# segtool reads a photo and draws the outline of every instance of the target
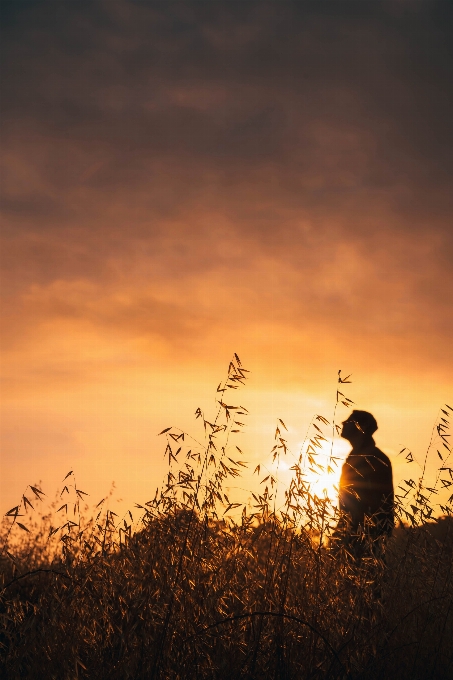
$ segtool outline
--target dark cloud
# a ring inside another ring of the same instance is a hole
[[[445,2],[312,2],[297,3],[191,2],[179,3],[109,2],[3,2],[4,22],[2,93],[3,153],[4,281],[12,338],[33,328],[40,318],[73,316],[133,334],[162,333],[171,341],[180,334],[197,338],[205,327],[221,328],[223,315],[236,304],[228,291],[233,280],[245,318],[299,326],[302,322],[339,326],[356,339],[363,333],[375,339],[411,335],[422,356],[430,351],[430,341],[440,345],[451,330],[450,297],[453,283],[452,188],[452,4]],[[71,290],[58,282],[75,285],[76,299],[63,303]],[[118,302],[119,291],[128,289],[128,301]],[[168,291],[165,303],[158,297],[161,289]],[[80,280],[92,287],[78,289]]]

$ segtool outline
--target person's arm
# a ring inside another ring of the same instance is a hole
[[[391,533],[394,525],[394,497],[392,471],[390,460],[379,460],[374,471],[373,488],[370,500],[370,509],[376,523],[380,525],[384,533]]]

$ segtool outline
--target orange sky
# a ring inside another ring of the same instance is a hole
[[[333,414],[338,368],[354,376],[347,393],[361,408],[374,412],[379,424],[376,441],[393,459],[396,479],[407,472],[396,453],[406,445],[421,462],[440,406],[453,401],[451,348],[453,275],[452,184],[452,8],[448,2],[160,3],[110,0],[93,3],[25,2],[2,2],[2,394],[0,512],[16,505],[26,485],[40,480],[51,497],[69,468],[76,470],[79,485],[96,501],[107,493],[113,479],[125,504],[148,501],[165,472],[164,443],[155,435],[170,424],[198,433],[192,414],[198,406],[213,414],[215,390],[235,351],[252,374],[239,399],[251,412],[242,447],[253,468],[272,447],[277,416],[289,426],[288,442],[296,450],[314,413]]]

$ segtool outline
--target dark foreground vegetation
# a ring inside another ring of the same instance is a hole
[[[85,519],[80,504],[84,496],[70,472],[62,492],[62,506],[33,526],[24,513],[44,495],[34,486],[8,514],[3,529],[0,574],[0,660],[3,678],[181,679],[237,679],[381,678],[450,680],[453,675],[453,523],[450,504],[442,506],[445,516],[435,522],[429,500],[434,492],[409,478],[396,498],[400,523],[388,543],[385,558],[370,556],[356,562],[345,549],[332,550],[328,539],[337,520],[329,500],[312,495],[303,473],[308,456],[312,467],[325,439],[321,427],[327,420],[319,416],[294,467],[294,477],[278,510],[275,505],[275,478],[264,479],[262,495],[254,495],[255,507],[237,506],[223,493],[223,481],[240,470],[239,448],[231,445],[230,436],[245,416],[245,408],[228,404],[225,395],[246,377],[238,358],[230,365],[228,380],[219,390],[219,414],[212,424],[197,410],[206,428],[206,441],[202,447],[174,428],[165,431],[170,468],[166,485],[140,510],[142,519],[134,532],[131,512],[120,520],[101,503],[92,518]],[[272,456],[276,464],[287,448],[279,422]],[[440,469],[447,481],[450,473],[447,450]],[[435,431],[440,438],[448,429],[448,410],[442,418],[447,424]],[[63,525],[54,527],[55,517],[64,515]]]

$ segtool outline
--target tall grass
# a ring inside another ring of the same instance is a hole
[[[174,427],[163,430],[169,464],[167,479],[152,499],[119,519],[103,500],[91,514],[73,471],[68,472],[59,502],[32,523],[30,514],[44,497],[39,486],[28,487],[19,504],[5,515],[1,533],[0,594],[0,655],[2,678],[190,679],[225,678],[367,678],[451,678],[453,674],[453,545],[452,496],[439,507],[445,517],[432,521],[436,514],[432,501],[439,489],[450,487],[453,471],[448,466],[449,405],[440,411],[427,454],[443,443],[438,477],[432,487],[425,487],[426,458],[417,482],[410,476],[397,491],[396,508],[400,523],[387,545],[385,559],[370,551],[359,563],[345,549],[331,550],[329,540],[339,518],[334,502],[311,492],[306,470],[324,472],[338,463],[331,448],[338,424],[315,415],[303,446],[294,461],[292,479],[286,489],[278,488],[279,459],[288,452],[284,421],[278,420],[271,457],[273,463],[254,497],[253,507],[237,503],[225,493],[225,481],[238,476],[246,464],[236,440],[246,420],[248,410],[232,399],[248,374],[236,354],[229,366],[227,380],[217,388],[217,413],[210,421],[200,409],[195,412],[206,433],[202,443]],[[402,450],[410,468],[415,463],[412,452]],[[353,403],[339,391],[336,403]],[[260,476],[262,463],[254,471]]]

